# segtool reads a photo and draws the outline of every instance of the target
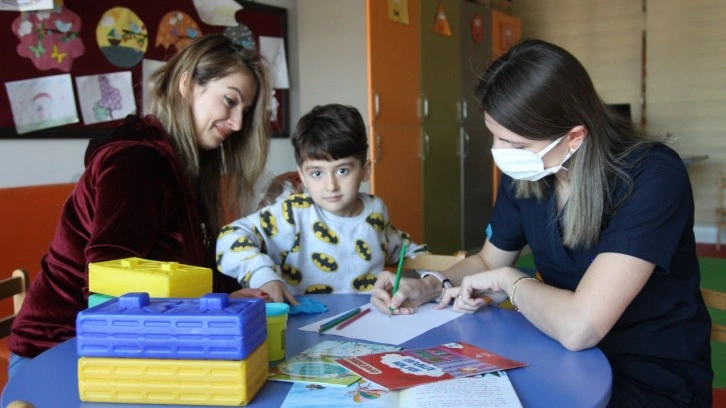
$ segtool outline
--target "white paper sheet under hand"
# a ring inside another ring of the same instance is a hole
[[[353,323],[340,330],[332,328],[324,333],[355,339],[398,345],[418,336],[423,333],[458,317],[463,315],[454,311],[451,307],[440,310],[434,310],[435,303],[428,303],[420,306],[413,315],[394,315],[390,317],[387,313],[381,313],[370,303],[360,307],[362,311],[369,306],[372,311]],[[347,311],[300,328],[301,330],[317,332],[321,325],[333,319],[346,313]]]

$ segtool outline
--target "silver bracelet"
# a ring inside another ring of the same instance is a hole
[[[513,284],[510,299],[512,306],[515,311],[519,311],[519,309],[516,305],[514,299],[517,287],[520,282],[524,280],[532,280],[539,281],[536,278],[526,275],[517,279]]]
[[[442,285],[442,290],[441,294],[434,302],[439,303],[442,299],[446,290],[447,289],[452,287],[450,280],[440,273],[435,271],[421,270],[422,271],[417,271],[421,280],[424,278],[431,275],[436,277],[437,279],[441,281]]]

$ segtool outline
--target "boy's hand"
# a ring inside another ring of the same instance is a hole
[[[426,294],[426,287],[422,279],[401,278],[398,290],[392,298],[391,293],[395,280],[395,274],[387,271],[381,271],[371,293],[371,303],[381,312],[388,314],[389,310],[389,306],[394,309],[392,314],[413,314],[416,308],[427,301]]]
[[[288,303],[292,306],[296,306],[300,304],[295,298],[289,291],[284,282],[277,280],[273,280],[261,286],[260,289],[268,293],[272,302],[284,303]]]

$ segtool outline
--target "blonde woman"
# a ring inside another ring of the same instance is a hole
[[[26,361],[57,344],[75,336],[76,313],[86,308],[89,294],[87,267],[89,263],[129,257],[168,261],[215,268],[215,240],[226,209],[240,209],[246,194],[252,194],[253,183],[263,171],[269,144],[267,103],[269,98],[268,78],[260,55],[255,51],[244,49],[222,35],[213,34],[200,37],[175,55],[153,75],[150,111],[146,116],[129,115],[120,126],[107,135],[91,141],[85,155],[85,171],[63,208],[53,241],[41,264],[41,271],[33,281],[20,313],[14,322],[8,344],[12,352],[8,371],[9,377]],[[214,271],[214,291],[230,292],[240,288],[235,281]],[[266,298],[266,294],[260,290],[247,289],[236,294]]]

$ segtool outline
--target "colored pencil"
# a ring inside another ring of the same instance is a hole
[[[401,249],[396,275],[392,292],[392,298],[398,290],[399,285],[403,267],[403,264],[407,247],[407,243],[404,243]],[[389,305],[389,318],[391,315],[393,310]]]
[[[318,333],[322,333],[334,327],[361,312],[361,308],[356,308],[328,322],[322,324],[318,329]]]
[[[337,326],[336,325],[336,330],[341,330],[362,317],[371,311],[371,308],[366,308],[366,309],[355,315],[349,319],[341,323]]]

